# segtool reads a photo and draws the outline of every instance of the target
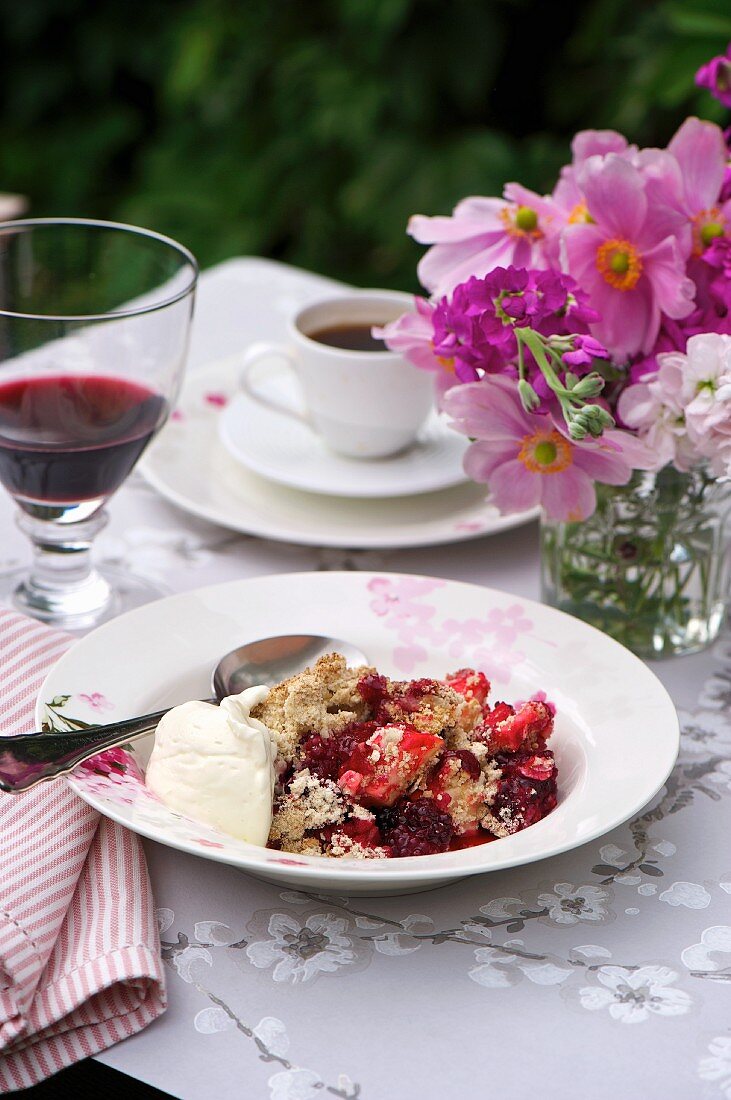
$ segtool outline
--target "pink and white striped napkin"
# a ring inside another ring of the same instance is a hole
[[[140,838],[100,815],[61,782],[43,784],[19,796],[0,792],[0,1093],[28,1087],[79,1060],[96,1053],[141,1030],[166,1009],[165,988],[153,899]],[[74,640],[14,613],[0,609],[0,732],[14,734],[34,729],[33,702],[46,671]]]

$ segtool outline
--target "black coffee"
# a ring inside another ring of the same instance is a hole
[[[374,338],[371,334],[371,323],[363,324],[350,323],[341,325],[330,325],[307,334],[309,338],[317,342],[340,349],[365,352],[383,352],[389,350],[382,340]]]

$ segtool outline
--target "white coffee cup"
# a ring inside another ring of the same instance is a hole
[[[434,405],[433,376],[407,362],[402,356],[389,350],[351,350],[316,341],[312,334],[339,327],[382,325],[415,308],[411,295],[390,291],[368,290],[322,300],[301,309],[288,324],[287,344],[255,343],[244,356],[240,385],[251,399],[268,408],[308,424],[332,450],[353,458],[378,458],[395,454],[412,444]],[[292,369],[302,390],[304,409],[293,408],[268,391],[262,365],[276,358]]]

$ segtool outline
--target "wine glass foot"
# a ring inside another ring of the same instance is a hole
[[[0,606],[5,606],[29,616],[57,629],[80,635],[123,613],[170,594],[172,590],[163,584],[155,583],[118,568],[103,566],[94,570],[75,591],[64,590],[60,595],[52,590],[44,591],[37,587],[28,587],[28,569],[17,569],[0,575]]]

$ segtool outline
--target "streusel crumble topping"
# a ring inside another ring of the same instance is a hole
[[[350,669],[341,655],[332,654],[320,659],[314,667],[276,686],[252,714],[269,727],[277,746],[278,784],[269,846],[288,852],[365,859],[430,854],[474,845],[512,834],[543,818],[556,804],[556,767],[547,743],[553,728],[553,708],[535,698],[517,707],[501,702],[489,706],[490,683],[482,673],[465,668],[440,680],[393,681],[369,667]]]

